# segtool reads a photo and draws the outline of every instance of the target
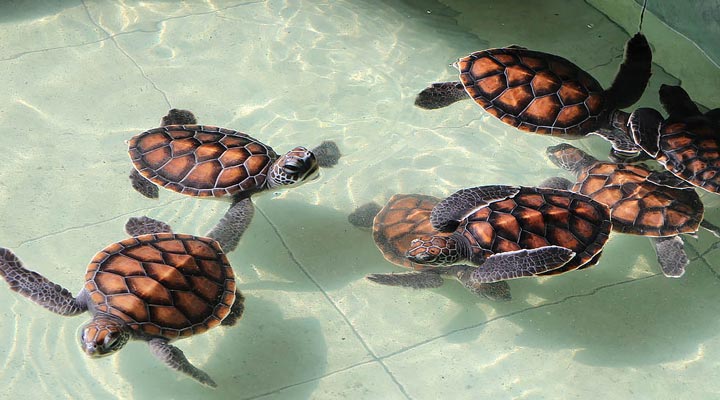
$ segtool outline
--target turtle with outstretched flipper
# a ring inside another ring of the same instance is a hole
[[[713,109],[703,114],[682,87],[662,84],[659,91],[660,101],[668,116],[665,120],[657,110],[650,108],[639,108],[632,113],[629,119],[630,131],[634,140],[648,155],[656,160],[677,177],[695,186],[713,193],[720,193],[720,108]]]
[[[128,141],[129,152],[134,168],[130,175],[133,188],[147,197],[158,198],[158,186],[189,196],[230,200],[231,206],[218,223],[207,235],[226,244],[224,251],[229,252],[235,249],[254,214],[254,207],[250,199],[252,195],[271,189],[289,188],[317,178],[320,166],[329,167],[337,163],[340,156],[337,146],[334,142],[326,141],[312,151],[300,146],[280,156],[270,147],[246,134],[228,129],[198,124],[192,111],[173,109],[162,119],[162,126],[139,134]],[[316,153],[322,156],[319,160]]]
[[[233,326],[244,312],[244,297],[236,288],[234,274],[220,243],[210,238],[173,233],[167,224],[145,217],[129,219],[125,230],[132,237],[109,245],[95,255],[86,270],[84,285],[77,296],[36,272],[26,269],[16,255],[6,248],[0,248],[0,274],[13,290],[51,311],[64,316],[74,316],[88,311],[92,316],[92,320],[80,329],[80,345],[88,356],[95,358],[106,356],[118,351],[130,340],[146,341],[154,355],[170,367],[186,374],[206,385],[213,387],[218,386],[209,375],[191,364],[180,349],[170,343],[176,340],[202,333],[219,325]]]
[[[613,231],[650,237],[654,242],[659,263],[664,274],[669,277],[679,277],[683,275],[688,261],[680,234],[694,234],[703,223],[711,230],[712,225],[703,221],[704,207],[700,198],[692,186],[665,171],[661,172],[654,171],[642,164],[602,162],[581,150],[569,144],[562,144],[546,148],[546,152],[551,161],[560,167],[575,174],[576,182],[556,177],[541,183],[540,186],[566,189],[586,195],[610,208]]]
[[[594,265],[598,260],[611,228],[609,208],[583,195],[564,190],[520,186],[490,185],[459,190],[433,207],[430,216],[431,226],[441,234],[422,236],[412,240],[406,253],[409,261],[418,264],[418,269],[439,271],[460,269],[460,279],[468,279],[469,285],[532,276],[557,274]],[[465,259],[476,266],[468,268],[457,264]]]
[[[492,300],[505,301],[512,299],[509,286],[505,281],[469,284],[469,274],[462,274],[462,268],[444,271],[421,270],[420,266],[407,259],[405,255],[411,241],[418,236],[440,234],[431,226],[429,218],[432,208],[441,200],[435,197],[417,194],[395,194],[381,207],[375,203],[368,203],[360,207],[347,218],[355,226],[372,228],[374,242],[386,260],[396,265],[414,270],[412,272],[385,274],[371,274],[366,278],[382,285],[411,287],[416,289],[440,287],[444,282],[443,276],[454,277],[472,292]]]
[[[611,142],[616,153],[629,158],[636,155],[641,151],[629,136],[626,125],[628,114],[620,110],[638,102],[645,89],[651,75],[652,53],[644,34],[638,33],[626,42],[624,59],[611,86],[606,91],[596,79],[573,63],[559,56],[515,46],[478,51],[460,59],[454,65],[459,71],[460,81],[435,83],[417,94],[415,105],[425,109],[433,109],[445,107],[459,100],[472,99],[485,110],[505,123],[527,132],[571,138],[580,138],[590,134],[596,134]]]

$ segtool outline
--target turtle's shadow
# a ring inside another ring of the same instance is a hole
[[[523,328],[516,341],[517,345],[541,348],[550,351],[568,349],[574,352],[573,360],[590,365],[618,367],[622,365],[635,366],[672,362],[701,356],[701,343],[717,335],[720,323],[714,316],[720,313],[720,282],[702,260],[695,260],[689,264],[685,275],[678,279],[666,278],[660,271],[653,246],[646,238],[638,237],[630,240],[619,234],[598,265],[586,270],[544,280],[541,284],[526,288],[524,283],[514,286],[533,296],[549,300],[511,316],[509,320]],[[606,282],[568,294],[566,286],[590,279],[594,276]],[[633,265],[646,262],[651,273],[634,278]]]
[[[248,290],[301,291],[321,290],[333,298],[332,292],[341,290],[353,282],[361,281],[367,285],[378,285],[366,280],[366,276],[373,273],[408,272],[408,270],[386,261],[374,244],[371,229],[355,227],[348,222],[348,213],[331,208],[283,199],[270,206],[267,202],[258,204],[263,213],[257,213],[252,223],[257,230],[273,229],[278,240],[262,239],[267,233],[257,234],[253,232],[243,237],[237,251],[241,253],[252,250],[255,254],[253,258],[264,259],[256,253],[266,251],[268,255],[279,250],[273,246],[283,246],[291,254],[290,259],[297,265],[276,265],[269,263],[254,264],[254,269],[263,271],[262,275],[273,279],[259,278],[243,286]],[[479,302],[497,303],[470,293],[454,280],[447,279],[442,287],[430,290],[440,294],[459,306],[460,310],[447,325],[447,331],[467,325],[466,320],[471,317],[476,319],[482,311],[473,305]],[[382,287],[390,293],[396,292],[398,296],[413,296],[417,290],[408,288]],[[299,284],[298,279],[304,280],[303,274],[315,285]],[[244,267],[235,268],[241,276]],[[261,240],[270,241],[261,244]]]
[[[208,389],[189,378],[166,367],[149,355],[143,355],[146,365],[138,365],[140,360],[132,357],[119,358],[119,368],[128,381],[134,382],[132,398],[164,398],[187,399],[211,398],[234,399],[251,398],[292,386],[293,395],[297,398],[310,398],[318,383],[317,378],[325,374],[327,369],[327,347],[319,321],[314,318],[285,318],[278,304],[241,287],[246,297],[246,313],[236,326],[220,327],[190,340],[181,340],[176,343],[194,364],[209,373],[218,384],[216,390]],[[210,354],[203,354],[203,346]]]

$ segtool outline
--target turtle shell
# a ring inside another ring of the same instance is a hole
[[[500,120],[521,130],[541,134],[572,136],[583,136],[598,129],[602,122],[601,115],[606,111],[607,103],[603,88],[592,76],[564,58],[549,54],[517,47],[508,47],[479,51],[460,59],[456,65],[460,73],[460,79],[466,91],[475,102]]]
[[[595,200],[610,207],[613,230],[624,233],[658,237],[673,236],[678,234],[696,232],[703,217],[704,207],[697,193],[691,188],[682,189],[656,184],[648,179],[653,172],[643,165],[622,164],[598,162],[585,169],[580,173],[572,190],[589,196]]]
[[[471,261],[478,263],[493,254],[524,249],[531,249],[554,245],[565,247],[574,251],[577,255],[561,268],[542,274],[552,275],[593,265],[597,262],[611,229],[610,215],[608,207],[595,201],[584,195],[563,190],[529,187],[521,187],[519,192],[513,197],[493,202],[474,210],[462,220],[455,233],[464,236],[469,247],[469,257]]]
[[[133,237],[110,245],[95,255],[88,267],[84,289],[89,293],[93,311],[110,314],[120,318],[138,333],[171,340],[201,333],[220,324],[229,313],[234,302],[236,290],[233,270],[217,242],[211,239],[171,233],[159,233]]]
[[[679,122],[664,124],[660,129],[660,136],[658,144],[659,151],[656,159],[672,173],[682,179],[694,185],[713,193],[720,193],[720,128],[712,123],[708,117],[696,117]]]
[[[135,168],[146,178],[158,185],[186,195],[203,197],[232,195],[242,191],[254,191],[262,188],[265,184],[269,168],[274,160],[278,157],[272,148],[245,134],[237,131],[205,125],[169,125],[144,132],[132,138],[129,142],[129,154]]]
[[[423,269],[421,265],[413,263],[406,257],[406,253],[412,240],[418,237],[436,235],[442,236],[449,235],[433,229],[430,219],[430,214],[434,206],[441,200],[431,196],[415,194],[395,194],[375,217],[373,223],[373,237],[376,245],[386,259],[393,264],[413,269]]]

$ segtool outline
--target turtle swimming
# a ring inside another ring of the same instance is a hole
[[[643,94],[651,75],[652,53],[644,34],[638,33],[626,42],[624,59],[610,87],[605,90],[596,79],[573,63],[559,56],[514,46],[478,51],[460,59],[454,65],[459,71],[460,81],[434,83],[416,96],[415,105],[425,109],[433,109],[445,107],[459,100],[472,99],[485,110],[505,123],[527,132],[571,138],[580,138],[590,134],[596,134],[611,142],[616,153],[626,157],[636,156],[641,151],[630,137],[626,126],[628,114],[620,110],[637,102]]]
[[[411,241],[416,237],[441,233],[433,229],[429,219],[432,209],[441,199],[431,196],[416,194],[394,194],[382,208],[374,202],[359,207],[348,219],[355,226],[372,228],[374,242],[386,260],[396,265],[414,270],[412,272],[393,274],[372,274],[367,277],[374,282],[391,286],[408,286],[418,289],[440,287],[444,282],[443,276],[450,276],[456,278],[472,292],[492,300],[505,301],[511,299],[510,289],[506,281],[487,283],[476,282],[471,284],[469,278],[470,274],[457,274],[464,269],[460,268],[445,271],[421,270],[420,266],[407,259],[405,255]]]
[[[650,108],[639,108],[632,113],[629,119],[629,124],[633,140],[649,155],[656,160],[677,177],[695,186],[713,193],[720,193],[720,107],[702,114],[689,95],[682,87],[662,84],[659,92],[660,101],[668,116],[665,120],[657,110]]]
[[[576,179],[575,183],[563,178],[552,178],[540,185],[571,190],[588,196],[610,208],[613,230],[618,232],[651,237],[654,243],[663,274],[669,277],[679,277],[683,275],[688,261],[680,234],[695,234],[703,221],[704,207],[700,198],[692,186],[664,171],[654,171],[642,164],[602,162],[574,146],[564,143],[554,146],[548,147],[546,152],[551,161],[558,166],[575,174]]]
[[[180,349],[170,343],[176,340],[202,333],[219,325],[230,326],[236,323],[244,312],[244,298],[236,286],[234,274],[220,243],[210,238],[173,233],[167,224],[145,217],[129,219],[125,231],[132,237],[109,245],[95,255],[86,269],[84,285],[77,296],[36,272],[26,269],[16,255],[6,248],[0,248],[0,274],[13,290],[51,311],[64,316],[73,316],[89,311],[93,319],[80,329],[80,345],[87,355],[94,358],[110,355],[118,351],[130,340],[142,340],[147,342],[152,353],[169,367],[184,373],[204,384],[213,387],[218,386],[209,375],[191,364]]]
[[[207,235],[226,244],[224,251],[229,252],[234,250],[254,215],[254,208],[250,198],[254,194],[271,189],[293,187],[317,178],[320,166],[333,166],[340,156],[335,142],[327,141],[314,150],[324,157],[318,159],[313,151],[299,146],[280,156],[270,147],[242,132],[208,125],[198,125],[194,114],[187,110],[172,109],[162,120],[162,126],[140,133],[128,141],[128,151],[134,167],[130,175],[133,188],[147,197],[158,198],[158,186],[189,196],[231,200],[231,206],[214,228]]]
[[[459,190],[434,206],[430,214],[430,223],[440,234],[421,236],[411,241],[406,256],[410,262],[417,264],[419,269],[441,271],[449,268],[457,273],[460,280],[467,279],[470,284],[491,282],[529,276],[552,275],[593,265],[598,261],[611,228],[608,208],[586,196],[564,190],[532,187],[499,185],[487,185]],[[465,259],[474,265],[455,265]]]

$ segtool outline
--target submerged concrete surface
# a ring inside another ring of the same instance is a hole
[[[128,217],[143,214],[169,222],[177,233],[205,234],[224,213],[227,203],[193,199],[161,190],[160,200],[147,200],[130,189],[125,139],[157,125],[169,107],[192,108],[201,122],[244,131],[283,152],[297,145],[313,146],[325,139],[336,140],[344,156],[336,167],[322,171],[320,180],[291,190],[257,196],[255,220],[230,259],[247,300],[246,316],[233,328],[222,328],[176,343],[194,363],[208,372],[220,386],[210,391],[157,362],[142,343],[131,343],[118,354],[102,360],[88,360],[77,346],[76,331],[86,318],[55,316],[1,286],[0,398],[64,398],[283,399],[590,398],[601,391],[607,398],[716,398],[720,344],[720,274],[716,238],[704,231],[685,241],[692,262],[681,280],[662,277],[649,239],[613,234],[597,267],[552,278],[512,280],[513,301],[498,304],[476,297],[451,280],[439,289],[420,291],[376,286],[363,278],[369,273],[402,271],[384,260],[373,244],[370,232],[347,224],[347,214],[368,201],[385,202],[393,193],[423,193],[442,197],[462,187],[497,183],[530,185],[561,172],[544,157],[544,148],[561,140],[525,134],[501,124],[468,101],[434,112],[413,107],[414,95],[431,82],[457,79],[449,63],[474,50],[514,43],[562,55],[590,71],[602,84],[609,84],[620,61],[627,32],[596,9],[577,1],[547,1],[542,8],[521,1],[485,2],[472,13],[449,1],[406,4],[400,1],[283,2],[279,1],[175,2],[171,1],[55,2],[40,0],[0,6],[1,117],[3,161],[0,171],[0,245],[14,250],[26,265],[75,292],[81,287],[86,264],[99,248],[123,238],[122,226]],[[662,83],[678,83],[678,79],[658,65],[640,105],[658,107],[657,90]],[[602,158],[610,147],[598,137],[572,143]],[[704,194],[710,220],[720,224],[717,196]]]

